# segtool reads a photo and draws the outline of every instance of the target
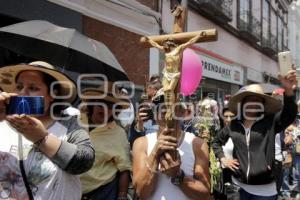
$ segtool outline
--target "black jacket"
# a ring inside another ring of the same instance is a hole
[[[275,134],[281,132],[295,120],[297,112],[297,106],[293,97],[284,97],[284,106],[280,112],[272,115],[267,115],[262,119],[254,123],[250,132],[250,142],[248,148],[246,141],[245,130],[240,120],[233,120],[229,126],[225,127],[218,133],[213,142],[213,149],[216,156],[220,159],[225,156],[221,145],[225,145],[230,136],[234,145],[233,154],[233,158],[238,160],[240,164],[239,169],[232,173],[234,177],[241,182],[252,185],[258,185],[270,183],[275,180],[272,172],[274,160],[275,160]],[[249,173],[247,177],[247,170],[249,166]],[[268,164],[271,168],[271,170],[268,169]]]

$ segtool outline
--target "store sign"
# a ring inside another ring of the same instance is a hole
[[[228,64],[222,62],[203,55],[199,55],[202,61],[203,75],[205,77],[223,81],[240,85],[244,85],[244,72],[242,68],[237,66],[235,66]]]

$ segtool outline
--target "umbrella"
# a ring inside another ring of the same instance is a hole
[[[66,70],[73,71],[80,73],[94,73],[106,75],[108,81],[129,80],[125,72],[114,56],[106,46],[102,43],[89,38],[80,33],[74,29],[62,27],[58,26],[46,21],[34,20],[20,23],[0,28],[0,46],[16,53],[38,60],[46,61],[54,65],[59,66]]]
[[[271,95],[273,92],[273,91],[277,90],[280,86],[269,83],[261,83],[260,85],[263,89],[264,93],[269,94]]]

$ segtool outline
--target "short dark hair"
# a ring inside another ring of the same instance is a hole
[[[154,74],[150,76],[149,81],[150,82],[154,82],[159,81],[160,83],[160,75],[158,74]]]
[[[161,89],[162,87],[162,86],[161,82],[150,82],[147,84],[147,88],[153,88],[157,90]]]
[[[103,99],[94,99],[96,100],[91,100],[88,102],[95,102],[93,103],[99,102],[97,103],[102,103],[106,104],[108,108],[112,110],[114,108],[114,103],[109,101],[107,101]],[[93,113],[93,109],[95,105],[87,105],[86,109],[87,108],[86,112],[87,110],[86,114],[87,112],[88,119],[91,119],[91,117]],[[122,108],[122,106],[121,105],[117,105],[116,107],[115,105],[115,109],[118,110]],[[110,122],[114,120],[114,118],[110,118],[109,120],[108,118],[108,122]],[[117,115],[120,113],[115,114]]]

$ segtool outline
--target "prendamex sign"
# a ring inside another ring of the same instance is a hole
[[[240,85],[243,85],[244,79],[243,69],[240,67],[228,64],[222,62],[203,55],[199,55],[202,61],[203,75],[205,77],[223,81]]]

